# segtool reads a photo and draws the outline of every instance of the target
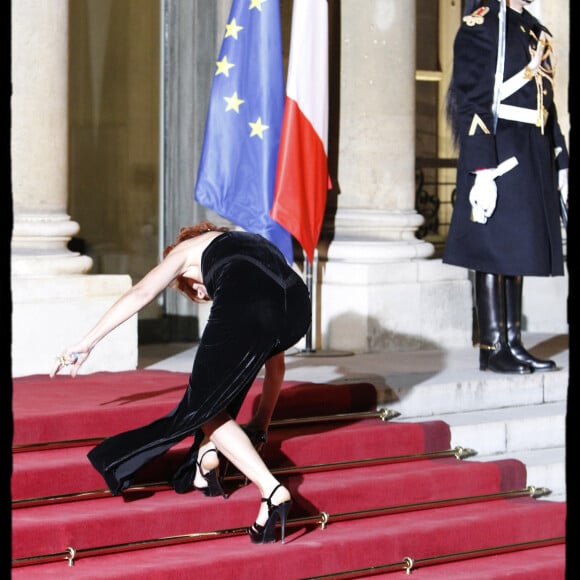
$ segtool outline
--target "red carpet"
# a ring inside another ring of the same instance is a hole
[[[565,578],[565,502],[540,501],[525,494],[526,466],[515,460],[489,462],[456,459],[450,449],[450,428],[442,421],[405,423],[366,416],[359,419],[316,422],[286,422],[271,429],[263,457],[271,468],[289,470],[278,476],[293,494],[286,544],[252,545],[244,531],[256,516],[259,500],[257,489],[238,478],[225,480],[232,493],[228,499],[206,497],[197,492],[179,495],[167,488],[131,490],[118,497],[52,501],[52,496],[106,489],[103,481],[85,457],[91,446],[71,444],[13,453],[12,500],[12,578],[17,579],[57,578],[110,579],[271,578],[360,577],[393,577],[404,575],[405,558],[412,558],[414,578],[555,580]],[[14,446],[102,437],[149,422],[170,410],[180,400],[188,375],[162,371],[133,371],[122,373],[99,373],[72,378],[36,376],[13,380]],[[275,419],[302,418],[376,410],[375,387],[365,383],[336,385],[288,382],[284,385]],[[164,484],[190,441],[177,446],[142,471],[139,482]],[[261,390],[261,380],[255,382],[238,418],[241,424],[250,417]],[[185,535],[218,530],[229,533],[194,541]],[[76,549],[75,566],[67,566],[67,547]],[[170,537],[175,545],[138,544]],[[48,506],[29,500],[48,496]],[[328,514],[328,524],[321,526],[322,513]]]

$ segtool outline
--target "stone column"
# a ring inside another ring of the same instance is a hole
[[[468,344],[472,331],[471,289],[466,271],[445,266],[438,260],[427,260],[433,253],[433,245],[415,238],[415,232],[424,220],[415,210],[415,2],[411,0],[343,0],[340,4],[340,60],[340,104],[337,195],[332,238],[327,247],[319,246],[320,260],[316,273],[318,315],[315,325],[317,347],[358,351],[377,351]]]
[[[415,231],[423,222],[422,216],[415,211],[414,177],[415,173],[415,1],[377,0],[365,2],[363,11],[360,4],[352,0],[344,0],[342,4],[340,145],[339,154],[338,181],[340,192],[335,224],[335,240],[349,239],[354,235],[357,239],[384,240],[393,243],[382,244],[376,259],[408,257],[429,257],[433,252],[432,245],[414,238]],[[341,244],[333,244],[329,257],[342,252]]]
[[[19,0],[12,3],[12,138],[11,142],[14,219],[12,246],[12,273],[17,276],[31,274],[76,274],[88,272],[92,266],[92,259],[67,250],[66,244],[80,230],[79,225],[66,214],[68,155],[67,147],[68,83],[68,0]]]
[[[92,267],[92,258],[68,250],[67,243],[81,228],[66,214],[68,162],[67,138],[68,134],[68,0],[12,0],[12,117],[11,140],[12,188],[14,220],[11,245],[12,321],[12,375],[17,376],[49,372],[55,357],[61,349],[81,338],[107,306],[119,297],[131,284],[129,276],[84,276]],[[95,353],[83,367],[84,372],[136,368],[136,319]]]

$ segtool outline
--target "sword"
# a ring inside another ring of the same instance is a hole
[[[506,0],[499,0],[500,4],[500,8],[498,16],[499,22],[497,57],[494,90],[494,97],[492,107],[493,121],[494,125],[493,128],[495,133],[497,124],[499,104],[500,104],[501,93],[501,89],[503,82],[504,71],[505,53],[506,25]]]
[[[568,209],[565,201],[563,197],[560,194],[560,214],[563,225],[566,230],[568,226]]]

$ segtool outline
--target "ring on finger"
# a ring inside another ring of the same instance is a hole
[[[69,356],[70,355],[61,355],[57,357],[57,360],[60,365],[64,366],[68,366],[72,365],[76,363],[79,357],[79,353],[73,353]]]

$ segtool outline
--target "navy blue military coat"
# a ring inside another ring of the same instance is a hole
[[[541,67],[535,75],[525,71],[534,51],[538,49],[540,33],[547,29],[528,12],[518,13],[508,7],[506,12],[506,33],[502,99],[496,107],[500,114],[494,131],[494,101],[500,6],[499,0],[490,0],[471,15],[465,16],[454,41],[454,69],[448,97],[448,109],[459,149],[456,189],[457,193],[443,259],[446,263],[488,273],[545,276],[563,274],[563,257],[559,208],[558,169],[568,168],[568,154],[565,141],[560,129],[553,100],[554,84],[550,43],[540,46],[545,52]],[[469,193],[474,181],[474,170],[494,167],[512,156],[517,157],[517,166],[496,179],[498,195],[495,211],[485,225],[470,220],[471,210]]]

